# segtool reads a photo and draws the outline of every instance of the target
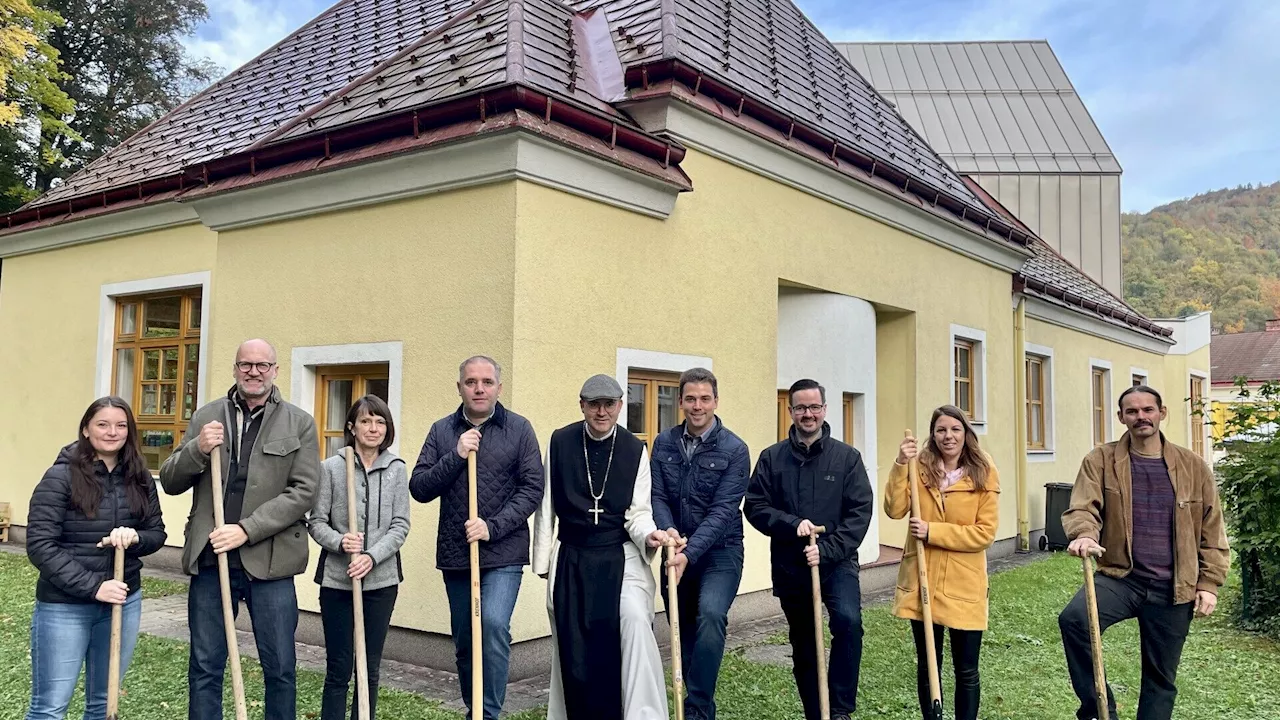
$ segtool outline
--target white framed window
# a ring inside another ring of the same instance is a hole
[[[978,434],[986,434],[986,335],[985,331],[953,324],[950,329],[951,367],[951,403],[966,413]]]
[[[1132,366],[1130,368],[1130,386],[1149,385],[1149,373],[1146,369]]]
[[[1025,343],[1027,447],[1028,459],[1034,462],[1053,461],[1056,445],[1054,396],[1054,351],[1049,347]]]
[[[334,408],[340,412],[330,413],[328,393],[348,404],[358,398],[355,392],[383,395],[396,423],[400,424],[403,375],[403,344],[399,340],[390,342],[298,347],[291,349],[290,401],[315,417],[318,410],[323,411],[317,419],[318,430],[325,441],[321,448],[322,454],[329,454],[331,444],[326,435],[329,424],[323,418],[331,414],[339,418],[345,417],[345,408]],[[395,440],[388,449],[397,455],[402,433],[397,431]],[[325,394],[317,405],[317,388]]]
[[[618,424],[634,431],[644,425],[644,432],[636,433],[651,446],[658,432],[681,420],[677,391],[679,374],[690,368],[697,367],[713,370],[711,358],[705,357],[619,347],[616,355],[615,378],[626,391],[627,399],[620,412]]]
[[[94,392],[96,397],[115,394],[128,401],[136,418],[143,455],[149,469],[155,474],[180,441],[191,415],[204,402],[208,362],[207,332],[209,313],[211,274],[207,271],[101,285],[100,310]]]
[[[1091,358],[1089,362],[1090,375],[1091,417],[1092,444],[1096,446],[1109,442],[1114,438],[1114,424],[1111,420],[1112,397],[1111,378],[1112,364],[1108,361]]]

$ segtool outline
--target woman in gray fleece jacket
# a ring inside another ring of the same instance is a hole
[[[330,457],[321,464],[321,480],[309,522],[309,533],[322,548],[316,579],[321,586],[319,599],[327,653],[327,665],[322,704],[321,720],[344,720],[347,710],[347,692],[354,670],[352,577],[362,579],[371,718],[375,710],[381,657],[402,575],[399,552],[407,537],[410,521],[408,477],[404,461],[387,450],[396,437],[389,406],[377,396],[367,395],[355,402],[347,416],[344,435],[346,446],[356,448],[355,481],[357,520],[354,529],[348,521],[345,453]],[[355,719],[356,707],[353,701],[350,715]]]

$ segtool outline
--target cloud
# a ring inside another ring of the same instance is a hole
[[[1210,189],[1280,179],[1280,133],[1275,132],[1280,111],[1280,59],[1280,4],[1267,0],[1243,0],[1218,5],[1191,0],[1147,0],[1116,3],[1096,0],[955,0],[927,2],[885,2],[834,0],[800,0],[801,7],[833,41],[933,41],[1047,39],[1124,169],[1122,198],[1126,210],[1139,210]]]
[[[289,16],[285,11],[286,3],[267,0],[207,0],[210,20],[194,37],[187,40],[185,46],[189,54],[195,57],[207,57],[228,73],[238,68],[289,34],[307,20]],[[293,5],[308,3],[287,3]]]

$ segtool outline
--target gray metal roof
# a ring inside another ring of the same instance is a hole
[[[961,174],[1058,173],[1120,173],[1122,169],[1046,40],[1013,42],[909,43],[840,43],[835,46],[881,94],[885,96],[940,155]]]

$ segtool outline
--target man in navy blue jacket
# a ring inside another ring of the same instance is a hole
[[[685,422],[662,433],[654,442],[651,464],[653,484],[652,497],[655,523],[674,538],[687,538],[687,542],[671,562],[676,572],[682,637],[681,650],[686,687],[685,716],[688,720],[715,720],[714,692],[725,644],[728,611],[736,595],[743,571],[743,524],[740,506],[746,491],[751,466],[747,445],[717,419],[718,391],[716,377],[708,370],[696,367],[681,374],[679,392]],[[662,597],[667,600],[665,572]]]

